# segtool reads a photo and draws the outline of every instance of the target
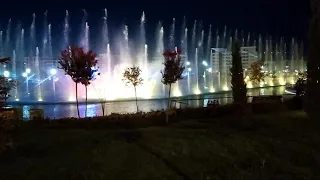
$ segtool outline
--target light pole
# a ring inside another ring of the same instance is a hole
[[[29,92],[29,78],[30,78],[29,74],[31,73],[31,69],[29,68],[25,69],[27,70],[21,75],[26,78],[26,89],[27,95],[31,94]]]

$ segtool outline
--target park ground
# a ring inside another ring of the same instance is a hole
[[[176,180],[181,179],[194,180],[215,179],[227,180],[242,179],[247,180],[268,179],[320,179],[320,133],[318,124],[308,119],[306,114],[300,110],[282,113],[275,113],[264,115],[255,115],[251,118],[245,117],[227,117],[218,119],[198,120],[189,120],[172,123],[168,126],[156,126],[144,128],[133,128],[129,129],[121,128],[83,128],[79,127],[69,128],[55,128],[24,125],[15,134],[16,148],[0,155],[0,180],[93,180],[132,179],[136,180],[147,179],[169,179]]]

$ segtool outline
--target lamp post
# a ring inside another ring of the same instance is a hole
[[[27,95],[30,95],[29,90],[29,81],[30,77],[29,74],[31,73],[31,69],[29,68],[25,69],[27,70],[21,75],[26,78],[26,89]]]

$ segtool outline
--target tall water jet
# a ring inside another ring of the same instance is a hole
[[[19,70],[20,73],[21,69],[22,68],[20,68],[23,63],[22,63],[21,59],[23,59],[23,58],[20,53],[21,47],[20,48],[21,42],[20,43],[21,36],[20,38],[21,34],[21,24],[19,21],[18,23],[15,30],[15,43],[14,48],[15,52],[14,53],[16,57],[15,57],[18,61],[20,60],[21,62],[16,63],[15,68],[16,70],[15,71]],[[17,73],[16,76],[17,77],[18,77]]]
[[[12,57],[12,73],[15,77],[16,78],[17,78],[16,63],[16,54],[15,50],[13,50]],[[14,99],[17,101],[19,101],[18,90],[17,88],[14,88]],[[15,81],[15,86],[17,86],[17,82],[16,84],[17,81]]]
[[[21,30],[20,41],[20,47],[19,51],[20,53],[20,57],[23,58],[25,57],[25,41],[24,43],[25,35],[23,27]],[[24,69],[23,70],[24,72]]]
[[[272,39],[270,36],[269,40],[269,44],[268,42],[270,50],[269,55],[269,61],[268,68],[269,70],[267,71],[272,72],[274,71],[274,66],[273,57],[274,53],[273,50],[274,52],[273,46]]]
[[[197,24],[197,20],[195,20],[193,26],[192,32],[191,47],[192,51],[191,54],[194,54],[194,51],[196,47],[196,36]]]
[[[6,56],[10,56],[11,52],[12,53],[10,49],[11,49],[11,17],[8,22],[6,33],[5,48],[5,54]]]
[[[53,58],[52,45],[52,37],[51,24],[49,24],[48,27],[48,43],[47,48],[48,52],[48,56],[51,60]]]
[[[263,47],[262,40],[261,34],[260,36],[259,34],[258,45],[258,60],[262,60],[264,55]]]
[[[36,42],[35,31],[35,24],[36,16],[34,12],[32,16],[33,18],[32,23],[30,29],[30,37],[29,56],[32,57],[34,56],[34,50]]]
[[[46,10],[44,14],[43,30],[42,45],[42,58],[48,58],[46,57],[47,55],[47,51],[48,35],[48,29],[47,16],[48,12]]]
[[[296,69],[295,62],[296,61],[295,56],[295,52],[296,54],[295,49],[295,42],[294,38],[292,38],[291,43],[290,51],[291,55],[290,53],[291,57],[290,61],[290,65],[289,69],[290,67],[290,72],[293,73],[294,73]]]
[[[107,44],[107,77],[110,81],[112,75],[111,72],[112,74],[111,65],[111,57],[110,44]]]
[[[4,56],[3,47],[3,31],[0,31],[0,57],[3,57]]]
[[[157,27],[157,31],[156,48],[156,52],[155,55],[157,60],[158,58],[160,62],[164,60],[162,53],[163,55],[164,49],[164,30],[161,22],[159,22]],[[162,95],[165,96],[166,89],[164,84],[162,84]]]
[[[227,45],[226,41],[227,31],[227,27],[225,26],[224,28],[223,35],[222,39],[221,48],[226,48],[226,43]]]
[[[304,72],[306,69],[305,63],[304,60],[304,46],[303,42],[301,42],[300,47],[300,51],[299,55],[300,55],[299,59],[300,63],[300,72]]]
[[[83,43],[83,47],[85,51],[89,51],[90,47],[89,46],[89,26],[87,21],[85,24],[85,34]]]
[[[161,22],[159,22],[157,28],[156,46],[156,57],[159,58],[163,59],[162,55],[164,51],[164,30]]]
[[[199,75],[198,66],[198,48],[196,48],[195,51],[195,74],[196,86],[194,92],[194,94],[200,94],[201,92],[199,86],[199,82],[198,73]]]
[[[270,52],[269,47],[269,42],[267,37],[265,40],[265,53],[264,51],[265,55],[264,53],[265,59],[265,63],[267,67],[268,72],[270,69],[269,64],[270,66],[270,57],[269,54],[270,54],[269,50]]]
[[[214,52],[215,59],[218,59],[218,62],[217,60],[213,70],[214,74],[214,81],[215,79],[218,83],[217,85],[218,87],[218,88],[222,89],[221,80],[221,63],[220,63],[221,61],[219,47],[220,37],[217,32],[215,47]]]
[[[109,37],[108,24],[108,20],[107,22],[108,18],[107,9],[104,9],[103,25],[102,35],[103,39],[103,49],[104,47],[103,51],[104,51],[108,48],[109,44]]]
[[[86,48],[87,44],[88,46],[86,37],[87,31],[88,19],[88,15],[85,9],[82,9],[83,13],[83,15],[82,22],[80,27],[81,31],[80,36],[79,38],[81,47],[83,47],[86,51],[87,46]]]
[[[145,27],[146,19],[145,14],[143,11],[140,21],[140,47],[139,52],[140,52],[139,56],[140,60],[139,61],[139,65],[142,69],[142,73],[145,74],[147,70],[146,68],[147,64],[148,64],[147,59],[145,56],[146,40]]]
[[[39,49],[40,48],[36,47],[35,65],[36,77],[37,83],[38,81],[36,88],[37,88],[36,90],[38,101],[42,101],[43,100],[42,96],[41,85],[42,81],[41,80],[40,70],[39,53]]]
[[[64,20],[64,24],[63,37],[63,49],[69,46],[69,13],[67,9],[66,11]]]
[[[190,72],[191,68],[190,68],[190,63],[188,57],[188,29],[186,28],[185,27],[183,41],[184,41],[183,43],[183,47],[182,47],[183,49],[184,61],[186,65],[186,66],[189,66],[189,67],[187,67],[187,75],[188,91],[186,92],[191,93],[192,93],[190,83]]]
[[[175,18],[173,18],[171,27],[170,31],[169,42],[169,49],[174,49],[175,47]]]
[[[209,90],[210,92],[214,92],[213,81],[213,72],[212,74],[213,67],[212,52],[211,48],[212,40],[212,26],[210,23],[209,29],[207,43],[207,47],[206,54],[207,58],[206,58],[209,62],[210,65],[208,69],[209,77],[208,75],[209,79]]]
[[[130,54],[129,47],[129,43],[128,30],[128,26],[126,25],[125,24],[122,33],[122,38],[123,36],[120,46],[120,53],[121,63],[128,63],[131,67],[132,63],[132,60],[129,54]],[[138,66],[142,67],[143,63],[142,65],[143,60],[139,59],[138,64]],[[144,54],[144,47],[142,52],[139,52],[139,55]]]
[[[251,45],[250,41],[251,43],[251,35],[249,31],[247,38],[246,45],[244,46],[250,46]]]

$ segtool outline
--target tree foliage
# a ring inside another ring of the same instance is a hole
[[[177,82],[177,81],[182,79],[182,75],[185,69],[185,67],[182,62],[181,57],[181,51],[168,51],[170,50],[163,52],[164,60],[164,69],[165,70],[161,71],[162,75],[162,79],[161,82],[166,85],[170,85]]]
[[[264,72],[262,72],[262,70],[263,62],[261,61],[255,61],[257,62],[253,62],[250,66],[249,71],[249,77],[250,81],[254,84],[260,84],[260,82],[264,82],[266,76]]]
[[[247,96],[246,98],[247,92],[246,86],[243,75],[242,61],[240,51],[240,44],[238,40],[237,39],[233,45],[232,56],[232,65],[231,70],[230,68],[232,78],[231,79],[231,83],[233,95],[233,99],[235,103],[241,103],[239,104],[246,103],[247,103]]]
[[[134,66],[126,68],[123,74],[123,81],[127,86],[132,85],[134,87],[136,103],[137,112],[139,111],[138,104],[137,94],[136,87],[143,84],[143,78],[141,78],[141,69],[137,66]]]
[[[130,85],[134,86],[135,87],[139,85],[142,85],[143,83],[143,79],[141,77],[141,72],[142,72],[140,68],[137,66],[132,66],[134,67],[130,67],[126,68],[123,74],[123,79],[122,79],[125,84],[129,86]]]
[[[92,51],[85,52],[82,48],[76,46],[72,46],[68,48],[61,52],[61,58],[59,62],[60,66],[60,68],[64,70],[66,74],[70,76],[75,83],[80,83],[84,85],[88,85],[90,84],[92,79],[94,79],[93,74],[92,67],[94,67],[97,65],[96,54]]]
[[[5,117],[1,115],[0,118],[0,153],[5,150],[9,148],[13,148],[13,140],[11,137],[11,131],[15,128],[17,124],[17,120],[15,119],[8,119]],[[9,97],[9,93],[11,89],[16,88],[16,81],[7,78],[3,76],[0,76],[0,107],[2,108],[6,105],[6,101]],[[7,58],[0,58],[0,63],[3,64],[7,63],[10,61],[10,57],[5,57]],[[3,109],[0,110],[3,111]]]

